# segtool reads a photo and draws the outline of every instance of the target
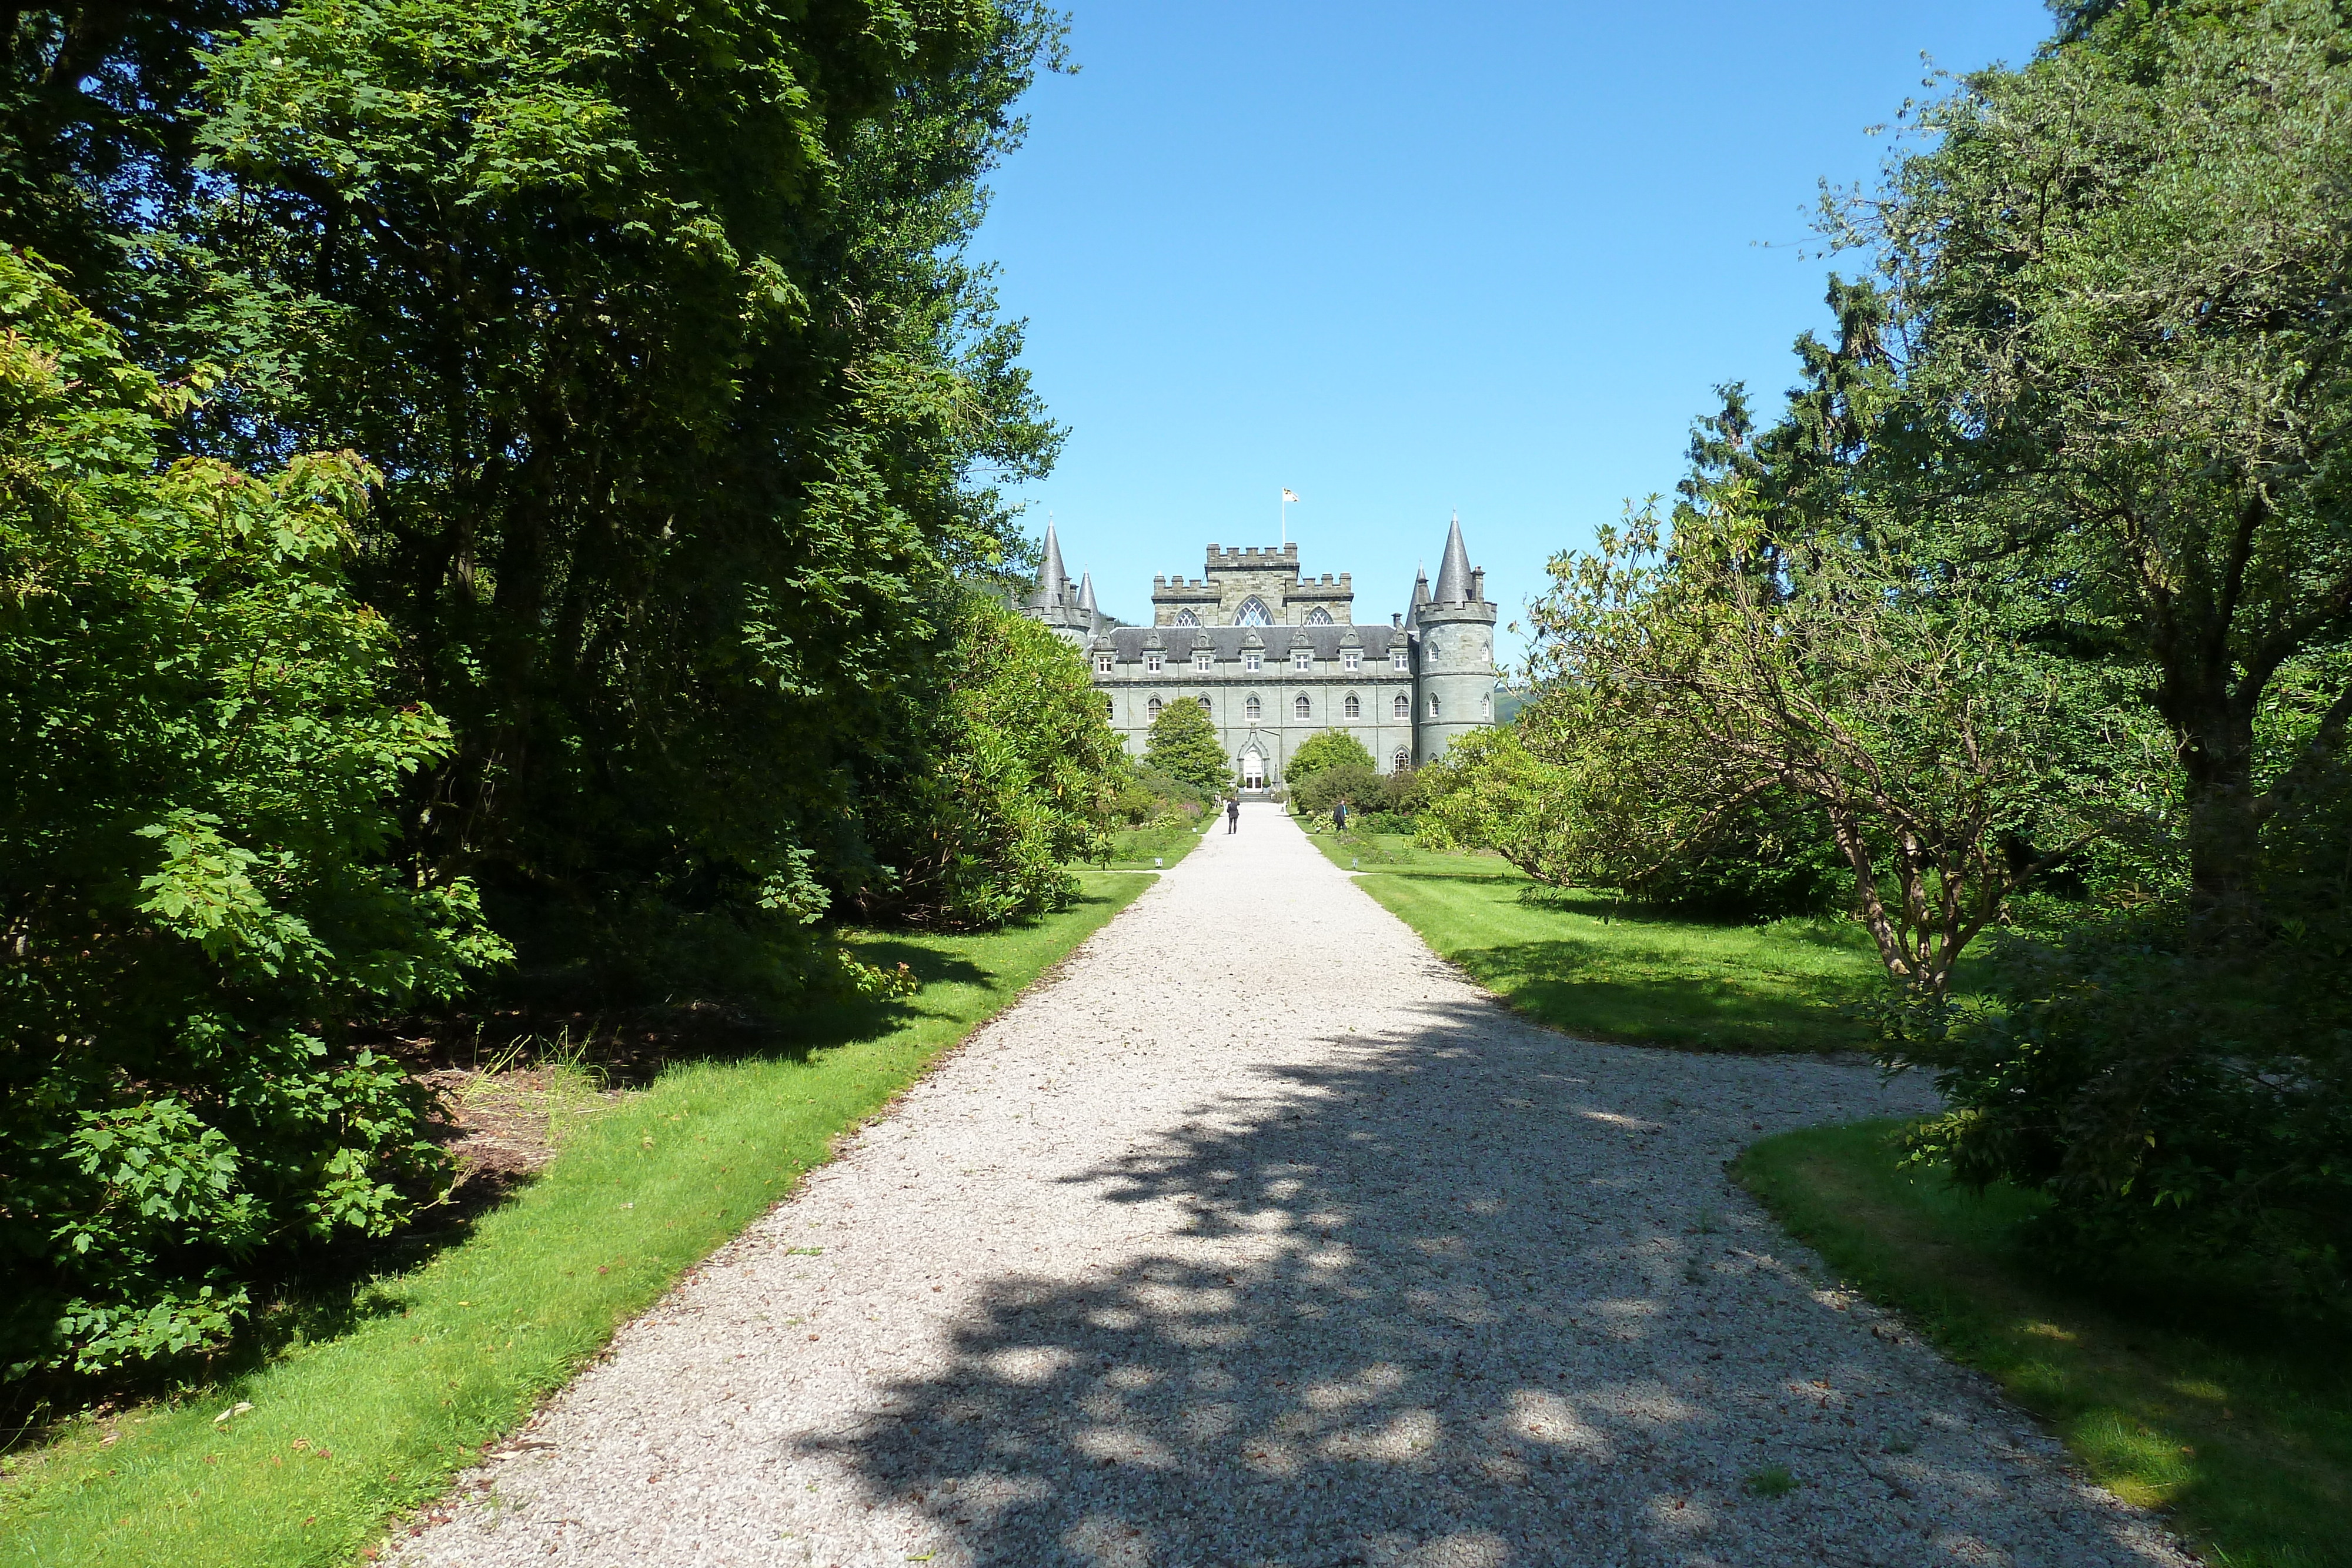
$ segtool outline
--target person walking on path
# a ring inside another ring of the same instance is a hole
[[[1237,793],[1227,799],[1225,809],[1229,834],[1237,831],[1239,810],[1239,799]]]
[[[1335,831],[1344,832],[1347,825],[1348,809],[1346,800],[1342,798],[1335,803],[1333,813],[1333,821]]]

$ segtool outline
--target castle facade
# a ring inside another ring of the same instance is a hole
[[[1075,584],[1067,579],[1055,531],[1049,522],[1039,580],[1023,610],[1085,652],[1111,724],[1135,756],[1142,754],[1151,725],[1172,701],[1196,701],[1211,719],[1245,789],[1279,785],[1287,759],[1309,736],[1333,728],[1357,737],[1386,773],[1433,761],[1458,735],[1493,723],[1495,605],[1485,599],[1484,570],[1471,567],[1457,517],[1450,528],[1436,583],[1418,575],[1409,607],[1384,623],[1356,622],[1350,575],[1302,577],[1295,544],[1274,549],[1209,547],[1202,578],[1154,578],[1151,626],[1125,626],[1100,613],[1088,573]]]

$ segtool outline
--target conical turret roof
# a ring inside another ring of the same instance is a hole
[[[1050,517],[1044,543],[1044,556],[1034,601],[1039,608],[1050,608],[1058,605],[1066,591],[1066,576],[1055,527]]]
[[[1082,575],[1077,593],[1076,608],[1080,614],[1087,618],[1090,623],[1098,619],[1100,614],[1092,586],[1090,571]]]
[[[1433,596],[1440,603],[1455,604],[1467,602],[1471,588],[1471,568],[1456,514],[1452,522]]]

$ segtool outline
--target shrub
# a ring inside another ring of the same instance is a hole
[[[2273,1301],[2305,1311],[2342,1316],[2352,1301],[2352,1007],[2341,969],[2342,933],[2294,922],[2263,952],[2210,946],[2188,918],[2158,910],[2092,921],[2051,942],[2011,937],[2000,944],[1990,997],[1936,1013],[1918,1008],[1891,1014],[1889,1061],[1930,1063],[1952,1109],[1911,1134],[1916,1155],[1947,1162],[1955,1178],[1976,1188],[2001,1179],[2047,1195],[2053,1205],[2040,1223],[2051,1257],[2080,1269],[2133,1265],[2179,1278],[2202,1268],[2254,1272]]]
[[[1078,885],[1067,863],[1106,853],[1106,833],[1118,809],[1126,761],[1118,738],[1104,719],[1081,654],[1054,633],[980,594],[965,598],[951,625],[943,691],[929,709],[901,763],[868,788],[861,813],[881,872],[856,896],[866,917],[943,929],[972,929],[1066,906]]]
[[[1377,775],[1377,765],[1370,753],[1353,736],[1339,730],[1324,730],[1310,737],[1297,748],[1285,766],[1283,781],[1295,798],[1304,799],[1302,792],[1322,771],[1338,767],[1357,767],[1367,774]],[[1328,806],[1308,809],[1327,810]]]
[[[162,463],[163,430],[192,403],[129,363],[121,341],[20,254],[0,253],[0,878],[13,960],[0,993],[0,1252],[10,1284],[0,1359],[11,1371],[94,1370],[219,1345],[248,1308],[242,1270],[265,1250],[394,1229],[440,1162],[419,1131],[424,1096],[392,1065],[343,1043],[342,1019],[458,987],[462,969],[505,956],[479,923],[470,884],[390,871],[391,800],[400,777],[445,755],[449,732],[428,709],[386,707],[374,695],[394,653],[385,623],[343,591],[350,522],[373,475],[350,455],[303,455],[266,478],[199,458]]]
[[[1204,800],[1231,782],[1231,765],[1213,727],[1196,703],[1181,698],[1167,705],[1150,727],[1144,759],[1145,767],[1198,792]]]
[[[1388,791],[1383,778],[1368,764],[1346,761],[1324,767],[1292,787],[1292,798],[1304,814],[1328,815],[1339,800],[1346,800],[1354,810],[1381,809],[1386,805]]]

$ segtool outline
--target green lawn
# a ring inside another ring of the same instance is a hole
[[[903,1004],[844,1009],[803,1019],[791,1046],[761,1056],[673,1067],[626,1105],[575,1132],[543,1176],[422,1268],[370,1283],[354,1298],[352,1325],[194,1398],[78,1421],[44,1448],[13,1458],[0,1500],[0,1564],[47,1567],[278,1568],[346,1563],[382,1536],[388,1517],[437,1497],[451,1473],[514,1425],[688,1268],[786,1194],[839,1135],[884,1106],[931,1062],[1150,885],[1149,876],[1087,874],[1080,905],[1025,927],[977,936],[859,936],[865,957],[887,968],[905,961],[923,983]],[[241,1402],[251,1410],[215,1422]]]
[[[2019,1249],[2019,1228],[2034,1208],[2028,1195],[1998,1187],[1980,1198],[1951,1187],[1933,1174],[1899,1171],[1890,1138],[1897,1124],[1873,1123],[1788,1134],[1755,1145],[1733,1170],[1788,1228],[1865,1293],[1901,1311],[1947,1354],[1991,1374],[2018,1402],[2050,1423],[2093,1476],[2127,1500],[2172,1511],[2176,1524],[2230,1568],[2346,1568],[2352,1557],[2352,1357],[2342,1339],[2295,1333],[2251,1314],[2228,1324],[2158,1313],[2173,1292],[2118,1290],[2097,1295],[2047,1280]]]
[[[1200,842],[1206,823],[1213,820],[1205,812],[1200,822],[1177,821],[1123,830],[1113,835],[1111,858],[1098,864],[1106,870],[1150,870],[1171,867]],[[1155,859],[1162,863],[1156,867]]]
[[[1580,1037],[1737,1051],[1866,1050],[1867,1031],[1839,1010],[1879,986],[1883,971],[1864,931],[1850,921],[1813,917],[1746,925],[1664,918],[1599,894],[1544,889],[1492,855],[1440,855],[1415,849],[1408,838],[1326,832],[1312,840],[1342,868],[1360,863],[1362,887],[1417,931],[1432,947],[1531,1018]]]

